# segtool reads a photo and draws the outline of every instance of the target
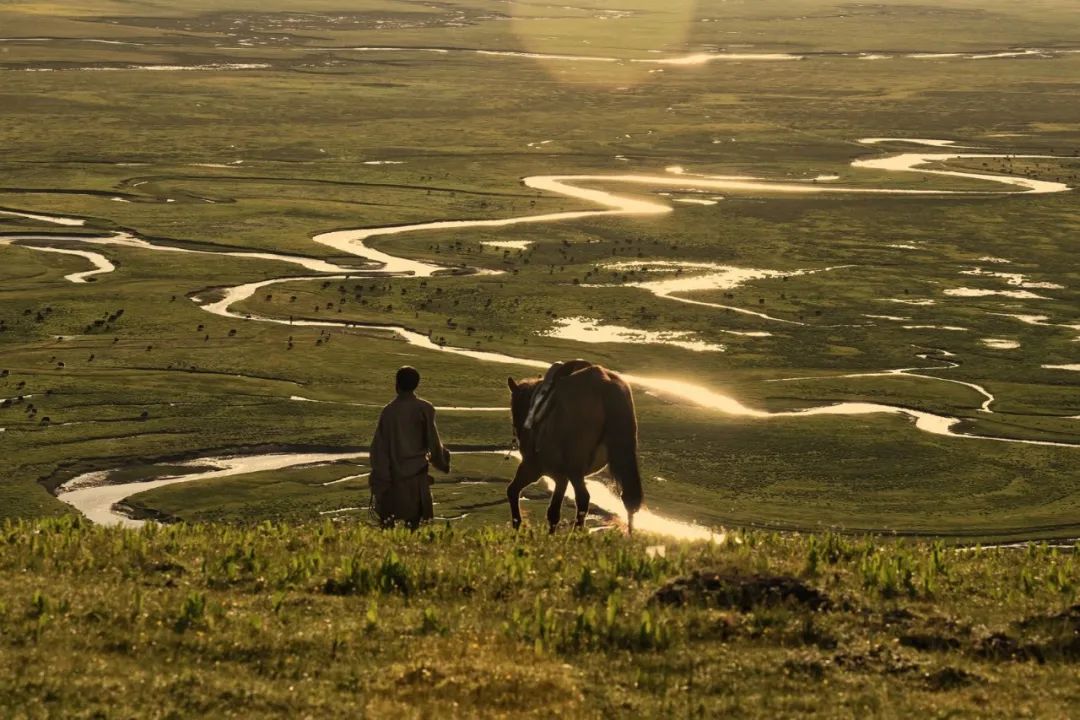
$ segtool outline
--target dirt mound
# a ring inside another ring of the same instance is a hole
[[[734,572],[696,572],[691,576],[677,579],[660,588],[654,595],[654,600],[660,604],[682,606],[694,604],[736,609],[745,612],[757,606],[798,605],[814,610],[827,609],[830,605],[829,598],[820,591],[805,584],[796,578],[783,575],[745,574]]]

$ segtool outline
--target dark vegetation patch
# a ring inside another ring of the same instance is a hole
[[[1080,604],[1075,604],[1067,609],[1057,614],[1046,616],[1032,616],[1017,624],[1027,630],[1065,630],[1074,634],[1080,633]]]
[[[861,673],[895,676],[907,676],[919,671],[921,666],[902,653],[885,644],[877,644],[865,650],[847,650],[836,653],[832,658],[832,665],[846,672]]]
[[[1033,660],[1043,664],[1049,660],[1080,661],[1080,604],[1075,604],[1065,610],[1056,614],[1032,616],[1016,623],[1018,634],[1014,636],[1003,632],[994,633],[980,640],[975,647],[976,654],[988,659],[1022,661]]]
[[[825,610],[831,606],[829,598],[820,591],[791,576],[762,574],[757,573],[748,575],[737,572],[695,572],[691,576],[677,579],[665,585],[655,593],[654,598],[659,604],[676,606],[699,605],[735,609],[746,612],[761,606],[795,605],[815,610]]]
[[[817,681],[823,680],[827,673],[827,665],[819,660],[790,659],[784,661],[783,666],[784,673],[789,675],[811,679]]]
[[[893,608],[882,614],[882,620],[884,625],[904,625],[916,619],[916,615],[906,608]]]
[[[1074,605],[1064,611],[1053,614],[1033,616],[1012,624],[1016,631],[995,630],[977,635],[973,638],[971,628],[954,621],[932,619],[926,622],[925,627],[900,634],[896,639],[901,646],[923,652],[946,653],[961,651],[981,659],[998,662],[1035,662],[1042,664],[1051,661],[1075,662],[1080,659],[1080,605]]]
[[[1036,644],[1026,643],[1008,634],[1001,632],[996,632],[976,641],[973,649],[975,655],[989,660],[1006,661],[1018,661],[1035,660],[1041,662],[1045,660],[1042,649]]]
[[[926,687],[933,691],[948,691],[963,688],[975,684],[984,682],[983,678],[973,673],[955,667],[946,667],[927,674],[924,679]]]
[[[902,635],[898,638],[899,642],[902,646],[911,648],[922,651],[945,651],[954,650],[960,647],[960,642],[956,638],[948,636],[925,633],[912,633]]]

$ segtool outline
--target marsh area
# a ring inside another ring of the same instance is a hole
[[[1066,3],[954,2],[946,9],[909,5],[850,6],[803,1],[558,7],[535,3],[420,4],[391,2],[350,13],[312,1],[299,8],[98,3],[80,10],[9,2],[0,9],[0,148],[0,370],[0,515],[70,513],[50,492],[79,476],[121,468],[124,482],[156,479],[172,464],[222,457],[356,453],[365,449],[394,368],[408,361],[424,372],[423,394],[441,407],[440,426],[452,448],[495,450],[509,447],[510,429],[505,407],[505,376],[536,374],[551,361],[583,355],[627,374],[636,388],[648,506],[658,515],[706,527],[866,530],[970,540],[1075,537],[1080,531],[1080,309],[1076,186],[1080,186],[1080,61]],[[317,519],[320,513],[367,504],[363,479],[325,487],[327,465],[212,477],[123,497],[127,505],[187,519]],[[502,524],[502,485],[513,466],[491,459],[468,462],[446,483],[446,517]]]

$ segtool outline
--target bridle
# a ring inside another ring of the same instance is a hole
[[[512,437],[506,454],[505,459],[508,460],[512,457],[513,453],[520,450],[520,444],[515,431]]]

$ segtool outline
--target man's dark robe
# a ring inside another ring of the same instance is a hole
[[[375,510],[385,524],[400,520],[411,526],[433,518],[433,503],[430,490],[429,463],[444,472],[449,472],[450,453],[442,444],[435,423],[435,409],[431,404],[410,392],[404,392],[383,408],[371,447],[371,466],[370,485],[375,498]]]

